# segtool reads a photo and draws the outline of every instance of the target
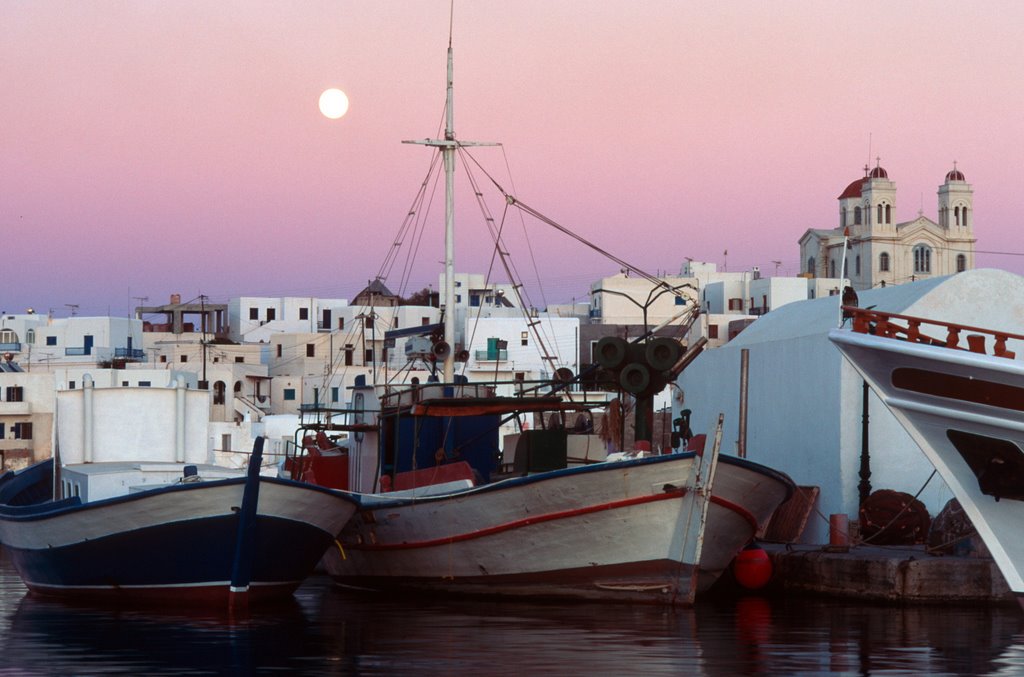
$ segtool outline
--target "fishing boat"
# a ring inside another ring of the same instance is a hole
[[[967,513],[1018,600],[1024,605],[1024,539],[1020,538],[1024,515],[1024,366],[1015,354],[1024,347],[1024,336],[925,318],[851,307],[843,308],[853,327],[829,331],[829,338],[857,370],[921,448]]]
[[[336,479],[338,488],[360,492],[361,507],[324,558],[327,571],[339,584],[378,590],[416,589],[437,592],[689,604],[716,579],[794,488],[788,477],[757,464],[720,455],[720,429],[707,454],[699,443],[664,454],[652,452],[649,420],[654,396],[694,354],[683,355],[680,342],[646,335],[632,346],[621,339],[602,340],[597,352],[637,402],[637,447],[615,455],[587,453],[582,459],[574,452],[576,437],[565,427],[566,415],[587,412],[594,404],[581,401],[564,387],[574,376],[560,371],[559,384],[507,384],[500,396],[498,384],[470,383],[453,372],[456,355],[455,328],[453,178],[456,153],[480,144],[455,139],[452,102],[452,48],[449,40],[445,137],[417,142],[440,150],[446,179],[444,320],[443,333],[431,341],[438,368],[432,382],[408,385],[357,383],[345,422],[332,421],[326,428],[351,434],[343,448],[333,448],[310,435],[304,456],[291,459],[286,468],[295,476]],[[514,442],[502,446],[498,432],[502,423],[525,414],[532,422],[554,420],[555,426],[524,427]],[[522,202],[506,194],[506,204],[523,207]]]
[[[88,376],[82,389],[58,393],[56,457],[0,477],[0,541],[29,590],[50,595],[240,605],[290,594],[308,575],[357,507],[356,499],[345,493],[260,474],[264,437],[256,438],[246,471],[208,464],[203,417],[189,415],[209,408],[209,393],[178,385],[174,388],[94,388]],[[175,444],[137,444],[155,428]],[[61,429],[85,430],[86,445],[82,449],[71,434],[61,437]],[[132,416],[148,404],[156,405],[153,416]],[[74,419],[74,411],[87,414]]]

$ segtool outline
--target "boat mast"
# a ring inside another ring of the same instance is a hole
[[[444,139],[432,139],[405,141],[402,142],[441,148],[445,174],[445,278],[444,301],[444,340],[450,347],[443,363],[443,383],[452,383],[454,379],[455,347],[455,321],[454,210],[455,152],[461,146],[495,146],[500,144],[489,142],[456,141],[454,126],[453,89],[453,55],[451,31],[447,52],[446,104],[446,117]]]
[[[453,52],[450,35],[447,54],[446,120],[445,143],[441,148],[444,163],[446,192],[445,197],[445,291],[444,338],[449,346],[443,365],[443,382],[448,383],[454,382],[455,338],[454,230],[454,170],[456,145],[454,129],[453,100]]]

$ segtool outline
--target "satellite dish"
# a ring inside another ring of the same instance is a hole
[[[574,377],[573,371],[565,367],[562,367],[555,370],[554,376],[556,381],[560,382],[565,383],[572,381]]]

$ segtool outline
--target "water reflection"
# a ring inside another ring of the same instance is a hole
[[[310,580],[287,605],[254,609],[246,619],[231,618],[227,614],[75,605],[27,595],[6,560],[0,557],[0,641],[4,648],[0,674],[237,674],[270,673],[334,675],[363,674],[660,674],[730,675],[743,674],[958,674],[1021,673],[1024,669],[1024,617],[1017,608],[913,607],[878,606],[803,598],[770,600],[754,597],[702,603],[694,609],[676,611],[653,607],[582,604],[556,605],[436,598],[385,598],[339,590],[322,577]]]

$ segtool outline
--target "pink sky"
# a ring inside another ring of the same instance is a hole
[[[974,188],[977,244],[978,254],[977,264],[1024,272],[1018,198],[1024,169],[1024,93],[1017,81],[1024,68],[1024,4],[989,2],[965,13],[962,2],[747,2],[472,0],[455,6],[456,132],[464,140],[502,141],[504,148],[473,151],[485,167],[528,204],[647,271],[677,271],[686,257],[723,264],[724,249],[731,269],[799,273],[797,240],[807,228],[836,226],[837,196],[876,155],[897,185],[897,219],[936,215],[936,190],[955,159]],[[442,116],[449,7],[443,0],[273,3],[252,1],[94,2],[0,2],[0,214],[6,249],[0,310],[66,313],[76,303],[80,315],[125,314],[138,296],[160,304],[176,291],[186,300],[204,293],[217,302],[241,295],[351,297],[377,272],[429,165],[429,151],[398,142],[434,135]],[[535,304],[584,298],[590,281],[619,269],[537,223],[527,222],[533,254],[546,286]],[[484,273],[490,255],[479,214],[468,203],[458,216],[458,270]],[[441,252],[440,193],[431,212],[438,226],[425,238],[408,292],[436,282]],[[331,85],[347,91],[352,108],[340,121],[326,120],[317,110],[317,96]],[[518,219],[510,243],[523,276],[533,276]],[[500,218],[504,204],[489,193],[490,209]]]

